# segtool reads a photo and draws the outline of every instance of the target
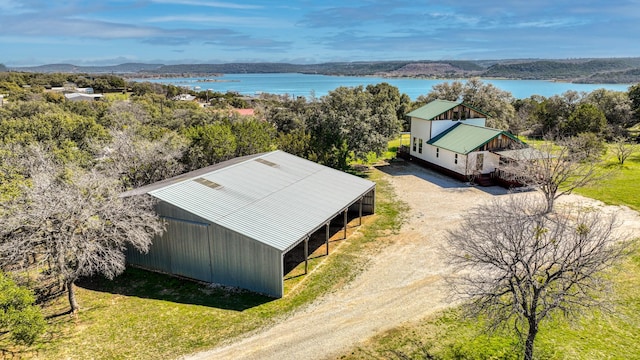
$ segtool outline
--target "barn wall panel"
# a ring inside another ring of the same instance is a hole
[[[282,256],[280,251],[256,241],[243,235],[220,226],[213,224],[211,228],[211,234],[214,240],[212,248],[213,282],[250,289],[257,292],[276,297],[283,297],[283,289]]]

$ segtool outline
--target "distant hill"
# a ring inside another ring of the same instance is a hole
[[[415,77],[445,78],[449,79],[458,78],[481,77],[512,79],[556,80],[586,83],[640,83],[640,58],[616,58],[600,59],[586,58],[584,59],[563,59],[559,60],[537,59],[474,60],[464,61],[455,60],[387,61],[336,62],[313,64],[266,63],[190,64],[173,65],[132,63],[109,66],[78,66],[70,64],[54,64],[31,67],[7,67],[11,71],[55,73],[110,73],[138,77],[201,75],[210,76],[227,73],[295,73],[352,76]]]
[[[14,71],[28,72],[45,73],[116,73],[120,74],[125,73],[134,73],[157,69],[164,64],[125,63],[124,64],[108,66],[78,66],[70,64],[51,64],[29,67],[9,67],[9,70]]]
[[[624,59],[602,59],[580,60],[570,60],[560,61],[542,60],[526,62],[496,64],[491,66],[484,72],[483,76],[492,77],[523,79],[567,80],[579,82],[585,81],[598,73],[601,80],[614,81],[615,77],[608,78],[607,74],[618,73],[622,71],[628,71],[636,69],[640,69],[640,58],[626,58]],[[639,78],[634,79],[628,78],[633,82],[637,82]]]

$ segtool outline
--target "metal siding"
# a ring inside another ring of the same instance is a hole
[[[211,228],[211,232],[216,240],[211,249],[211,256],[213,260],[213,282],[250,289],[257,292],[276,297],[283,297],[282,252],[251,239],[243,235],[214,224]]]
[[[161,236],[155,236],[147,253],[141,253],[132,248],[127,249],[126,256],[127,263],[147,269],[169,273],[171,272],[171,258],[167,239]]]
[[[211,263],[209,245],[208,226],[190,222],[168,219],[167,231],[164,236],[169,240],[169,248],[171,259],[171,273],[190,278],[210,282],[212,278],[211,273]]]

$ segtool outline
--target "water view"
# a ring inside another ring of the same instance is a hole
[[[219,77],[201,78],[133,79],[137,81],[148,81],[185,87],[194,90],[210,90],[220,92],[237,92],[244,95],[256,95],[262,93],[281,94],[287,94],[291,96],[319,97],[340,86],[346,86],[351,87],[386,82],[399,88],[400,92],[405,93],[413,100],[420,96],[428,93],[434,85],[445,82],[450,82],[455,80],[444,80],[403,78],[357,77],[314,75],[291,73],[278,73],[274,74],[225,74]],[[627,91],[630,84],[580,84],[535,80],[505,80],[483,79],[484,83],[489,83],[505,91],[512,93],[515,98],[526,98],[532,95],[541,95],[547,97],[561,94],[570,90],[589,92],[601,88],[618,91]]]

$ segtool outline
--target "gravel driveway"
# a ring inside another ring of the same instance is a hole
[[[395,235],[391,245],[383,249],[370,263],[367,269],[345,288],[326,296],[309,306],[295,313],[280,323],[231,344],[208,351],[192,355],[186,359],[263,359],[267,360],[308,359],[322,359],[333,358],[374,335],[403,323],[418,320],[436,311],[454,305],[449,298],[443,277],[449,270],[437,250],[443,242],[447,230],[455,226],[462,218],[468,209],[494,196],[508,196],[506,190],[498,187],[480,187],[470,186],[412,164],[400,161],[378,168],[386,173],[395,190],[410,206],[410,213],[399,234]],[[569,201],[589,202],[593,206],[599,206],[608,211],[616,212],[625,224],[625,229],[640,235],[640,219],[637,213],[624,207],[606,207],[592,200],[572,195],[560,199],[564,202]]]

